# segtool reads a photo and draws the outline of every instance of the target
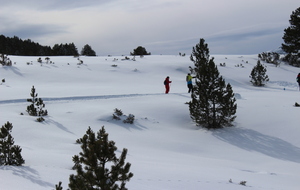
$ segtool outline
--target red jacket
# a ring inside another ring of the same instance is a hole
[[[165,85],[169,86],[169,82],[170,83],[173,81],[169,81],[169,77],[168,76],[165,80]]]

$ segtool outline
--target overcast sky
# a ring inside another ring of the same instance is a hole
[[[198,43],[200,38],[204,38],[210,50],[210,54],[256,54],[266,51],[275,49],[281,46],[284,29],[290,26],[289,22],[290,16],[300,5],[299,0],[179,0],[72,0],[0,0],[0,33],[8,37],[17,36],[24,40],[29,39],[42,45],[51,46],[62,43],[74,43],[80,53],[83,46],[88,43],[96,51],[97,55],[127,55],[137,47],[142,46],[152,54],[175,54],[182,53],[191,54],[192,48]]]

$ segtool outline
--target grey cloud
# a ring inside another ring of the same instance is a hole
[[[238,53],[245,54],[254,53],[278,47],[281,43],[284,27],[288,26],[289,15],[296,7],[290,2],[286,8],[266,13],[263,8],[258,9],[255,2],[249,1],[247,7],[247,17],[237,16],[240,11],[244,14],[243,5],[239,12],[234,12],[238,9],[230,9],[234,4],[231,0],[225,10],[206,1],[206,6],[197,7],[202,4],[195,0],[182,1],[176,0],[154,0],[145,2],[138,0],[45,0],[20,0],[8,1],[0,0],[1,8],[0,16],[8,18],[0,18],[0,30],[2,34],[9,36],[17,36],[23,39],[30,38],[34,41],[45,43],[60,43],[60,40],[68,40],[80,45],[87,43],[91,44],[98,54],[128,53],[139,45],[145,46],[153,54],[178,54],[178,52],[190,54],[194,46],[198,43],[200,38],[204,38],[208,44],[212,53],[227,53],[231,54]],[[42,18],[35,18],[29,15],[31,10]],[[272,10],[277,10],[278,6],[273,5]],[[284,0],[277,4],[286,5]],[[230,30],[237,27],[241,27],[235,30]],[[251,27],[248,25],[256,25]]]
[[[210,52],[216,54],[224,53],[231,54],[254,54],[259,53],[280,47],[281,43],[281,39],[283,32],[282,28],[272,28],[260,29],[252,31],[242,31],[238,32],[236,31],[208,36],[199,36],[199,38],[182,39],[182,40],[159,42],[146,44],[150,52],[153,48],[153,54],[161,54],[161,52],[172,54],[175,54],[179,52],[184,53],[190,54],[192,52],[192,48],[199,42],[200,38],[204,38],[210,49]]]
[[[67,33],[67,29],[61,26],[56,25],[42,24],[38,24],[32,25],[34,24],[29,24],[27,25],[19,25],[16,27],[9,27],[2,29],[2,32],[4,35],[12,37],[13,36],[17,36],[23,39],[31,39],[49,36],[54,34],[63,33]]]
[[[102,8],[107,9],[120,9],[130,11],[137,11],[139,12],[154,9],[161,9],[182,3],[183,2],[177,1],[169,2],[159,1],[155,1],[147,2],[136,0],[79,0],[42,0],[44,1],[38,0],[13,0],[15,1],[0,0],[1,7],[10,6],[17,8],[21,7],[29,9],[48,11],[57,10],[62,10],[81,9],[89,7],[96,7],[100,9]]]
[[[54,1],[50,1],[41,6],[41,8],[47,10],[47,9],[51,10],[55,9],[56,10],[65,10],[77,8],[90,7],[90,6],[94,7],[95,6],[112,2],[114,0],[83,0],[85,1],[79,0],[66,0],[62,1],[58,0],[52,0]]]
[[[47,0],[43,1],[37,0],[25,0],[27,1],[21,0],[16,0],[12,1],[0,0],[0,3],[2,7],[7,6],[11,6],[17,8],[21,8],[21,7],[29,9],[39,9],[47,11],[47,10],[51,11],[52,10],[65,10],[77,8],[81,8],[91,6],[95,6],[112,2],[115,0],[83,0],[85,1],[79,0],[62,0],[64,1],[58,0]]]
[[[240,41],[250,39],[256,37],[254,38],[258,38],[275,34],[282,33],[283,33],[283,30],[278,28],[273,29],[273,28],[269,29],[264,29],[253,31],[246,31],[238,33],[234,33],[224,34],[213,36],[208,36],[207,40],[212,41]]]
[[[277,48],[281,46],[283,33],[283,29],[279,27],[275,28],[258,29],[253,31],[242,31],[238,33],[231,33],[212,36],[208,36],[205,41],[213,47],[212,52],[220,53],[219,52],[230,54],[254,54],[259,53]]]

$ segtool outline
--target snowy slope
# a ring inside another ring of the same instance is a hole
[[[187,91],[185,77],[192,62],[189,60],[189,56],[183,57],[172,55],[152,55],[141,58],[136,56],[136,61],[121,59],[125,57],[80,57],[84,64],[78,66],[78,59],[71,57],[50,57],[53,64],[37,63],[38,57],[27,57],[9,56],[15,64],[11,67],[0,67],[0,79],[5,78],[6,82],[0,85],[0,122],[2,126],[8,121],[13,124],[13,136],[16,144],[21,146],[25,163],[23,167],[0,166],[1,183],[0,189],[18,190],[23,189],[52,189],[62,180],[64,189],[67,189],[69,175],[75,172],[70,169],[73,165],[72,156],[80,152],[80,147],[74,141],[84,135],[89,125],[96,133],[103,125],[109,134],[109,139],[115,141],[119,150],[128,149],[127,161],[132,164],[131,171],[135,175],[127,185],[128,189],[159,190],[182,190],[217,189],[230,190],[250,188],[268,190],[298,190],[300,186],[300,147],[299,108],[293,106],[295,102],[300,103],[300,93],[295,79],[300,69],[281,64],[280,68],[266,63],[270,82],[264,87],[255,87],[251,85],[249,75],[257,60],[257,55],[214,55],[216,65],[226,62],[226,67],[218,67],[221,74],[232,86],[237,98],[238,109],[234,127],[212,131],[208,131],[195,126],[189,115],[188,107],[185,103],[191,99]],[[30,98],[30,89],[34,85],[39,97],[43,99],[49,114],[44,123],[35,122],[35,118],[27,115],[25,110],[28,104],[25,99]],[[126,115],[131,114],[135,115],[135,125],[124,124],[120,121],[113,121],[111,118],[115,108],[121,109]],[[170,94],[164,94],[163,81],[167,75],[172,80]],[[247,181],[246,187],[238,184],[242,181]]]

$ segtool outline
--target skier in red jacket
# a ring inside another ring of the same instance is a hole
[[[170,89],[170,85],[169,85],[172,81],[169,80],[169,76],[167,76],[164,82],[165,88],[166,89],[165,93],[168,94]]]

